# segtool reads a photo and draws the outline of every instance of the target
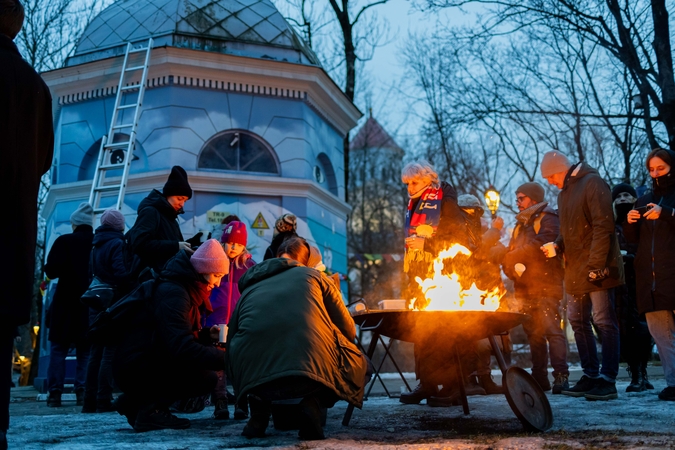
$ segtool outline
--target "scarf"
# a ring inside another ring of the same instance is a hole
[[[443,193],[441,188],[428,187],[422,194],[419,200],[415,206],[412,198],[408,201],[405,224],[405,237],[416,235],[417,226],[424,225],[432,226],[433,231],[432,237],[436,232],[440,221],[441,213],[441,202],[443,197]],[[426,251],[410,251],[406,248],[404,264],[404,272],[408,272],[410,263],[414,261],[421,261],[432,262],[435,256]]]

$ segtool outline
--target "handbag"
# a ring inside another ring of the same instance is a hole
[[[81,302],[85,305],[96,310],[101,311],[106,309],[111,305],[116,293],[116,287],[104,282],[95,275],[90,285],[81,298]]]

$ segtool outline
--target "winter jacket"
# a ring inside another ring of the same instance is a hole
[[[661,187],[655,185],[653,191],[646,194],[637,200],[635,207],[645,206],[649,203],[654,203],[662,206],[662,211],[658,220],[647,220],[641,217],[635,225],[624,221],[623,228],[627,241],[639,244],[635,258],[636,288],[638,308],[640,313],[664,310],[675,311],[675,174],[671,168],[670,177],[664,179]],[[675,160],[675,151],[671,157]]]
[[[143,267],[150,267],[159,272],[166,262],[179,251],[179,242],[184,240],[177,221],[177,213],[164,196],[158,190],[153,190],[139,205],[137,218],[134,225],[128,232],[128,236],[133,252],[140,256]]]
[[[242,267],[237,267],[235,260],[230,260],[230,266],[229,273],[221,281],[220,286],[213,289],[210,296],[211,305],[213,312],[205,318],[205,326],[211,326],[221,324],[228,324],[233,311],[240,297],[240,293],[238,285],[239,280],[245,272],[256,264],[254,260],[249,256]]]
[[[570,168],[564,182],[564,186],[558,196],[558,207],[560,222],[560,234],[556,241],[560,249],[564,252],[565,264],[565,289],[568,294],[579,295],[611,288],[624,284],[623,264],[617,239],[615,233],[611,194],[609,187],[596,170],[583,163],[579,163]],[[588,281],[589,270],[609,268],[610,275],[600,281],[592,282]]]
[[[71,233],[60,236],[54,241],[47,258],[47,262],[44,268],[47,276],[51,279],[59,279],[52,302],[47,313],[47,319],[49,330],[49,340],[66,345],[72,343],[80,342],[84,339],[88,324],[88,308],[81,303],[80,298],[87,289],[90,283],[89,272],[89,264],[93,238],[93,228],[88,225],[80,225]]]
[[[120,231],[116,230],[111,227],[106,225],[102,225],[96,229],[93,240],[92,257],[93,267],[91,267],[93,274],[106,283],[116,286],[118,290],[118,298],[130,291],[135,281],[132,275],[133,262],[125,248],[124,234]]]
[[[277,252],[282,243],[287,240],[293,237],[299,237],[295,231],[286,231],[280,233],[273,237],[273,239],[269,247],[265,250],[264,260],[272,259],[277,257]]]
[[[0,273],[0,286],[4,287],[0,300],[0,320],[9,328],[29,322],[35,283],[35,256],[38,216],[37,199],[41,176],[49,170],[52,161],[54,142],[51,94],[45,83],[30,65],[23,60],[14,42],[5,35],[0,34],[0,127],[2,162],[0,166],[0,186],[4,192],[3,209],[11,213],[11,218],[1,221],[0,234],[3,238],[3,259],[7,262]]]
[[[242,295],[230,319],[227,341],[228,376],[232,381],[234,390],[240,397],[256,386],[281,378],[295,376],[306,377],[319,382],[334,391],[337,396],[361,408],[366,367],[365,359],[352,342],[355,338],[355,325],[343,302],[340,293],[331,280],[321,272],[304,266],[297,262],[286,258],[274,258],[256,265],[247,271],[238,282]]]
[[[131,330],[116,352],[115,363],[125,366],[134,365],[141,360],[151,359],[163,367],[169,366],[190,367],[202,370],[223,370],[225,366],[225,359],[222,351],[216,348],[208,335],[208,329],[200,329],[200,309],[210,309],[209,296],[206,283],[201,275],[195,271],[186,252],[182,250],[168,261],[160,274],[151,301],[151,309],[154,313],[154,320],[142,329]]]
[[[539,299],[562,299],[564,272],[560,256],[546,258],[540,247],[546,243],[555,241],[559,234],[560,224],[558,213],[544,201],[523,211],[516,216],[517,221],[506,253],[502,261],[504,273],[513,281],[517,297],[527,300],[535,301]],[[525,271],[519,276],[515,271],[514,266],[519,263],[525,265]]]

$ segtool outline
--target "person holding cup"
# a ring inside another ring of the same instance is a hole
[[[214,326],[221,328],[221,335],[220,342],[225,343],[224,333],[233,311],[240,297],[240,293],[238,285],[239,280],[244,273],[256,264],[251,255],[246,249],[247,241],[247,232],[246,225],[239,221],[232,221],[225,225],[221,239],[221,244],[229,259],[229,273],[222,281],[220,285],[212,290],[210,300],[213,311],[205,320],[205,326],[209,327]],[[212,394],[212,402],[214,406],[214,419],[224,420],[229,418],[226,382],[226,376],[224,371],[218,371],[218,382]],[[247,399],[243,398],[235,405],[234,418],[240,420],[248,417]]]
[[[575,337],[584,374],[574,387],[562,390],[562,394],[575,397],[584,397],[588,400],[609,400],[618,398],[615,382],[619,367],[619,328],[614,306],[613,288],[624,284],[623,264],[617,238],[614,231],[614,218],[610,188],[594,169],[582,162],[572,165],[565,155],[557,151],[550,151],[543,156],[540,168],[542,177],[550,184],[559,188],[558,203],[560,223],[560,234],[555,241],[555,252],[564,254],[565,262],[564,286],[568,297],[568,315]],[[602,366],[598,358],[596,342],[591,323],[591,314],[602,341]],[[547,257],[554,257],[549,245],[542,248]]]
[[[648,155],[646,161],[647,168],[652,179],[652,190],[638,199],[634,208],[628,212],[623,228],[626,239],[638,245],[634,263],[636,279],[637,305],[640,313],[645,313],[649,330],[655,341],[664,370],[667,387],[659,393],[660,400],[675,401],[675,320],[673,316],[675,309],[675,178],[671,168],[675,162],[675,151],[657,148]]]

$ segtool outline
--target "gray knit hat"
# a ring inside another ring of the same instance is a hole
[[[533,182],[529,182],[523,184],[516,189],[516,193],[522,193],[528,197],[536,203],[540,203],[544,201],[545,191],[543,187],[539,183]]]
[[[88,225],[93,227],[94,221],[94,212],[92,206],[87,202],[82,202],[75,211],[71,214],[70,219],[71,224],[75,226],[84,225]]]
[[[542,159],[540,167],[542,177],[546,178],[552,175],[562,172],[567,172],[571,166],[571,164],[566,156],[562,153],[558,151],[550,151],[545,153]]]

